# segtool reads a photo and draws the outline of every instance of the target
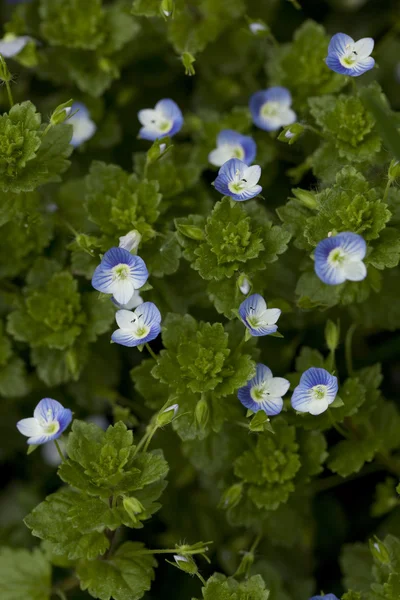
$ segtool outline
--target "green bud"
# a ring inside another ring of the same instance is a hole
[[[243,557],[239,566],[235,574],[235,578],[241,576],[246,576],[249,572],[254,562],[254,554],[251,552],[246,552]]]
[[[77,356],[75,351],[71,347],[67,352],[65,356],[65,360],[67,367],[67,368],[71,375],[74,380],[76,380],[79,374],[79,368]]]
[[[8,82],[11,80],[12,76],[8,69],[7,65],[2,55],[0,53],[0,80],[5,81],[3,82]]]
[[[177,223],[176,226],[177,230],[183,235],[197,241],[200,241],[204,239],[204,230],[199,227],[192,225]]]
[[[68,117],[70,116],[71,110],[70,110],[73,103],[72,98],[70,100],[58,106],[51,115],[50,120],[51,125],[56,125],[65,122]]]
[[[268,416],[266,414],[263,410],[259,410],[254,416],[251,421],[249,425],[249,427],[250,431],[255,432],[259,432],[264,431],[264,426],[269,420]]]
[[[185,74],[191,76],[195,74],[195,70],[193,66],[193,64],[196,60],[193,55],[187,52],[184,52],[181,57],[183,65],[184,65],[185,69]]]
[[[162,15],[166,20],[171,19],[173,18],[175,9],[175,4],[174,0],[162,0],[161,3],[160,7],[160,11]]]
[[[195,410],[195,420],[198,426],[201,430],[205,429],[209,419],[209,409],[207,401],[205,398],[201,398],[197,403]]]
[[[193,575],[198,572],[198,568],[194,560],[191,556],[184,556],[179,554],[173,556],[177,567],[181,570],[189,574]]]
[[[340,330],[339,321],[337,325],[330,320],[328,320],[325,327],[325,337],[326,343],[330,351],[333,352],[335,351],[339,344],[340,334]]]
[[[371,553],[375,559],[379,562],[383,564],[390,564],[390,557],[389,553],[387,549],[381,540],[374,535],[374,539],[369,540],[369,544]]]
[[[153,164],[169,151],[172,147],[172,145],[167,146],[166,142],[162,139],[159,139],[154,142],[150,148],[147,153],[147,165]]]
[[[167,425],[172,422],[177,413],[179,408],[179,404],[173,404],[158,414],[156,418],[156,423],[157,427],[161,427]]]
[[[219,508],[226,509],[235,507],[240,501],[243,493],[243,483],[236,483],[226,490],[224,492],[219,503]]]
[[[400,161],[393,159],[389,165],[388,176],[390,180],[395,180],[400,178]]]
[[[271,35],[271,31],[269,27],[264,21],[260,20],[255,20],[247,19],[248,23],[249,30],[252,35],[259,37],[268,37]]]
[[[294,124],[284,127],[278,136],[278,140],[285,143],[291,145],[296,142],[303,133],[305,129],[305,127],[299,123],[294,123]]]
[[[138,515],[144,512],[144,508],[141,502],[134,497],[123,497],[123,506],[125,510],[134,523],[138,523]]]
[[[292,188],[292,192],[297,200],[299,200],[302,204],[311,209],[316,209],[318,205],[315,193],[310,191],[304,190],[300,188]]]

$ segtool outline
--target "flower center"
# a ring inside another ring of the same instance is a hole
[[[242,160],[244,157],[244,152],[242,146],[239,145],[232,148],[232,158],[236,158]]]
[[[324,400],[326,395],[327,390],[327,386],[325,385],[317,385],[313,387],[312,387],[310,391],[311,391],[312,399],[315,400]]]
[[[51,421],[53,422],[48,422],[43,425],[43,429],[44,431],[47,435],[53,435],[59,431],[60,427],[60,425],[58,421]]]
[[[163,133],[166,133],[170,131],[173,125],[172,121],[162,116],[156,116],[158,117],[154,117],[151,121],[151,125],[159,131]]]
[[[147,336],[150,330],[150,327],[143,322],[142,314],[138,316],[135,316],[131,321],[133,328],[134,334],[137,339],[141,339]]]
[[[278,116],[280,112],[280,105],[278,102],[272,101],[267,101],[261,108],[261,116],[265,118],[273,118]]]
[[[234,193],[237,194],[250,187],[246,179],[244,178],[240,178],[240,172],[238,169],[235,174],[235,178],[234,181],[230,182],[228,185],[229,190]]]
[[[260,403],[264,401],[270,394],[265,384],[261,384],[261,385],[251,388],[250,394],[252,398],[255,402]]]
[[[340,61],[342,65],[346,67],[350,67],[354,65],[358,60],[358,56],[356,51],[354,50],[352,45],[347,43],[346,48],[346,54],[340,57]]]
[[[130,269],[128,265],[122,263],[117,265],[113,268],[113,279],[118,281],[122,281],[128,279],[130,275]]]
[[[346,256],[345,252],[340,248],[336,248],[332,250],[331,251],[328,256],[328,264],[329,264],[333,267],[337,268],[344,265],[342,264],[345,262]]]

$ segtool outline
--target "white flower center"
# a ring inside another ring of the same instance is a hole
[[[347,256],[343,249],[339,247],[340,248],[335,248],[331,250],[328,256],[327,261],[329,265],[335,268],[338,268],[343,266],[347,258]]]
[[[275,118],[279,116],[281,109],[280,103],[275,101],[267,101],[261,108],[260,112],[262,117],[266,118],[267,119]]]
[[[270,397],[270,393],[267,385],[264,381],[264,383],[257,386],[252,387],[250,393],[251,397],[255,402],[260,403],[261,403]]]
[[[341,63],[344,67],[350,67],[354,65],[354,64],[358,62],[358,57],[357,53],[354,49],[354,45],[352,44],[347,44],[346,47],[346,53],[343,55],[339,57],[339,59]]]
[[[132,327],[132,331],[136,339],[141,339],[145,338],[148,334],[150,330],[150,327],[144,323],[144,321],[142,315],[134,315],[131,321]]]
[[[317,385],[312,387],[310,391],[310,394],[312,398],[312,400],[324,400],[326,397],[327,391],[327,387],[328,386],[320,384],[322,385]]]
[[[229,190],[234,193],[237,194],[241,193],[243,190],[248,189],[251,187],[245,178],[240,178],[240,172],[238,169],[235,174],[235,176],[234,181],[230,182],[228,185]]]
[[[150,126],[158,131],[162,133],[166,133],[170,131],[172,129],[173,125],[173,121],[164,117],[163,115],[159,114],[155,114],[151,120],[150,122]]]
[[[58,432],[60,428],[60,423],[56,420],[54,420],[48,421],[40,418],[39,423],[43,431],[46,435],[52,435]],[[46,415],[47,417],[52,416],[52,411],[48,410]]]
[[[122,281],[128,279],[130,276],[130,269],[128,265],[123,263],[121,263],[112,268],[113,277],[113,281]]]

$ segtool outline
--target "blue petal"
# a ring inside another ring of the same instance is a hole
[[[300,412],[307,412],[307,408],[309,404],[310,404],[312,400],[310,396],[309,389],[304,386],[300,384],[300,385],[296,387],[293,393],[291,400],[291,404],[294,409]]]
[[[139,130],[139,138],[142,139],[150,141],[154,141],[163,137],[170,135],[170,133],[165,134],[161,134],[151,129],[151,130],[144,126]]]
[[[159,324],[155,324],[151,326],[151,327],[149,332],[146,337],[138,339],[131,333],[125,330],[119,329],[113,332],[111,338],[114,342],[124,346],[131,347],[135,347],[153,340],[158,336],[161,331],[161,328]]]
[[[231,129],[227,129],[220,132],[217,137],[217,146],[224,144],[233,145],[242,145],[242,140],[245,136]]]
[[[70,112],[71,114],[77,111],[80,111],[74,116],[81,118],[89,118],[90,114],[87,108],[83,103],[79,102],[74,102],[71,107],[71,111]]]
[[[311,600],[339,600],[335,594],[329,593],[330,594],[315,596],[311,598],[309,599]]]
[[[228,186],[228,181],[225,175],[218,175],[214,182],[214,186],[217,191],[224,195],[229,196],[231,195],[231,193]]]
[[[329,388],[327,394],[329,399],[333,400],[337,393],[338,389],[338,384],[337,377],[333,376],[326,370],[322,368],[315,368],[310,368],[302,374],[299,387],[303,388],[306,390],[308,390],[315,386],[320,385],[325,385]]]
[[[237,396],[241,403],[247,408],[256,412],[261,409],[259,403],[255,402],[250,393],[251,387],[248,383],[245,387],[239,388],[237,392]]]
[[[257,148],[255,141],[249,136],[241,136],[241,145],[244,151],[244,161],[248,166],[254,161],[256,156]]]
[[[42,419],[46,421],[58,420],[60,415],[66,410],[59,402],[53,399],[49,398],[43,398],[36,407],[34,411],[34,418],[38,419],[38,420]]]
[[[253,387],[259,385],[260,385],[266,381],[266,380],[271,379],[273,375],[271,370],[265,365],[260,363],[257,363],[256,368],[256,374],[249,382],[252,388]]]
[[[263,90],[255,93],[250,97],[249,106],[252,116],[254,122],[258,119],[260,112],[262,106],[267,102],[268,98],[268,90]]]
[[[350,70],[350,69],[344,66],[343,66],[338,57],[336,54],[331,54],[326,57],[325,62],[326,64],[331,70],[340,74],[347,75],[351,75]]]
[[[173,126],[169,131],[164,134],[157,136],[160,138],[168,136],[172,137],[174,135],[182,128],[183,122],[183,116],[181,111],[177,104],[171,99],[164,99],[156,103],[155,110],[162,112],[165,117],[173,122]]]
[[[361,75],[367,71],[372,69],[373,68],[375,64],[375,60],[371,57],[366,58],[359,61],[349,69],[348,74],[348,75],[352,76],[357,77]]]
[[[237,201],[243,201],[248,200],[254,198],[259,195],[262,191],[262,187],[259,185],[257,185],[250,189],[244,190],[238,194],[234,193],[228,189],[227,195],[228,195],[233,199]]]
[[[154,303],[150,302],[143,302],[135,311],[135,313],[141,314],[143,318],[144,322],[147,326],[160,325],[161,319],[161,314],[157,307]]]
[[[260,405],[267,415],[272,416],[274,416],[278,414],[282,411],[283,405],[283,401],[282,397],[276,397],[274,398],[272,397],[267,400],[263,401]]]
[[[73,412],[69,409],[63,409],[63,412],[59,415],[57,419],[60,425],[60,428],[58,434],[61,435],[68,427],[71,422],[73,417]]]
[[[328,54],[335,54],[338,56],[342,56],[346,51],[346,45],[350,44],[354,44],[354,40],[346,34],[342,33],[336,33],[331,39],[328,48]]]
[[[346,279],[342,269],[336,268],[328,263],[328,257],[331,251],[337,248],[341,247],[341,242],[337,235],[333,237],[324,239],[317,246],[315,250],[314,257],[315,261],[314,266],[315,273],[322,282],[328,285],[336,285],[344,282]]]
[[[248,165],[242,161],[236,158],[232,158],[225,163],[219,170],[218,175],[222,177],[226,178],[226,181],[231,182],[235,180],[236,173],[239,172],[239,179],[240,179]]]
[[[111,269],[119,264],[126,264],[130,266],[133,264],[132,258],[133,260],[134,256],[130,252],[123,248],[117,247],[113,247],[106,252],[103,257],[102,262],[104,266]]]
[[[261,312],[266,309],[266,303],[263,297],[259,294],[253,294],[246,299],[242,302],[239,308],[239,312],[240,316],[244,321],[250,316]]]
[[[131,280],[135,288],[138,289],[142,287],[146,282],[148,278],[149,274],[145,263],[142,258],[136,255],[130,255],[132,259],[130,265]]]
[[[251,334],[256,337],[262,336],[269,335],[276,332],[278,330],[278,326],[277,325],[273,325],[260,327],[256,329],[251,327],[248,324],[247,326]]]
[[[286,106],[291,106],[292,102],[292,97],[290,92],[287,88],[280,86],[270,87],[266,92],[265,97],[265,102],[273,101]]]
[[[355,259],[361,260],[365,257],[367,249],[367,245],[364,239],[361,235],[350,232],[343,232],[333,237],[347,254],[351,256]]]

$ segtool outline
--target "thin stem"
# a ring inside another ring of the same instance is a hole
[[[206,586],[206,582],[205,580],[199,572],[197,570],[196,574],[199,579],[204,587]]]
[[[151,348],[148,342],[147,344],[146,342],[145,346],[148,351],[152,357],[155,361],[158,361],[158,357],[157,356]]]
[[[147,549],[139,550],[134,553],[142,555],[157,554],[177,554],[179,551],[178,547],[173,549]],[[185,550],[182,555],[191,555],[202,554],[202,551],[197,549],[198,550]]]
[[[320,137],[324,139],[325,139],[325,136],[317,129],[313,126],[308,124],[306,124],[302,126],[306,127],[304,128],[314,133]]]
[[[258,534],[253,543],[250,549],[250,553],[254,553],[260,542],[262,538],[262,534]]]
[[[353,336],[357,326],[356,324],[352,324],[349,329],[346,336],[345,343],[345,356],[348,375],[352,376],[354,372],[353,368],[352,353],[352,346]]]
[[[320,480],[314,482],[314,483],[311,487],[313,493],[318,493],[326,491],[347,483],[356,479],[358,479],[376,472],[383,470],[383,465],[375,464],[366,465],[360,472],[351,475],[347,477],[343,477],[340,475],[333,475]]]
[[[385,188],[385,190],[383,198],[383,202],[386,202],[387,200],[391,185],[392,185],[393,181],[393,179],[389,178]]]
[[[10,83],[9,85],[9,81],[5,81],[9,103],[11,109],[14,105],[14,102],[12,93]]]
[[[58,452],[63,463],[66,460],[64,455],[57,440],[55,438],[54,442]]]
[[[348,440],[349,436],[345,429],[344,429],[335,421],[331,411],[328,407],[327,411],[329,419],[332,425],[340,435],[341,435]]]
[[[152,431],[149,433],[148,437],[144,446],[143,452],[147,452],[147,451],[152,439],[158,428],[159,427],[154,427]]]

